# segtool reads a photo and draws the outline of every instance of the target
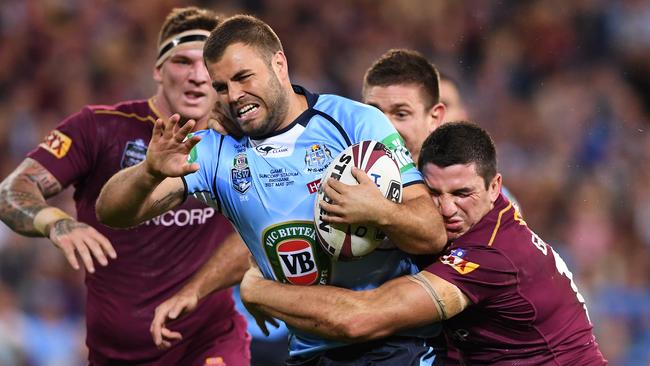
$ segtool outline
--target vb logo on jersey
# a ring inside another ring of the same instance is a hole
[[[333,158],[331,150],[324,145],[318,144],[314,144],[306,149],[304,158],[305,164],[305,171],[311,173],[319,173],[324,171],[327,167]]]
[[[315,230],[312,221],[291,221],[275,225],[265,229],[262,237],[264,248],[271,266],[278,281],[296,285],[305,285],[324,284],[328,283],[331,270],[331,263],[327,254],[323,252],[315,237]]]
[[[249,189],[252,184],[252,176],[248,165],[246,153],[241,153],[237,154],[233,160],[233,167],[231,170],[231,182],[233,189],[234,189],[241,194],[243,194]]]
[[[143,139],[137,139],[132,141],[128,141],[122,155],[121,163],[120,165],[122,169],[138,164],[146,158],[147,146]]]

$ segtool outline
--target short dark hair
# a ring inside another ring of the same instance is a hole
[[[438,103],[440,98],[439,83],[439,73],[436,67],[417,51],[405,49],[391,49],[381,56],[367,71],[364,77],[364,94],[367,87],[412,84],[421,86],[425,94],[427,109]]]
[[[424,142],[419,157],[418,166],[421,171],[428,162],[440,167],[446,167],[458,164],[468,164],[475,163],[477,172],[483,179],[487,188],[497,172],[496,148],[491,137],[484,129],[473,123],[464,121],[443,124],[431,133]]]
[[[189,30],[198,29],[209,31],[212,31],[219,23],[220,19],[217,13],[207,9],[190,6],[191,7],[174,8],[168,15],[162,25],[159,33],[158,42],[159,46],[164,41],[175,35]]]
[[[274,54],[279,51],[283,51],[282,45],[279,38],[269,25],[257,18],[249,15],[236,15],[227,19],[216,28],[212,32],[208,38],[204,47],[204,58],[206,63],[219,61],[227,47],[236,43],[241,43],[255,47],[265,59],[269,61]]]

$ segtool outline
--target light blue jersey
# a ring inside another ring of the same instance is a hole
[[[376,108],[334,95],[316,95],[294,86],[296,92],[305,95],[309,107],[289,127],[257,140],[245,137],[238,140],[230,136],[223,136],[211,130],[201,131],[202,140],[191,153],[190,160],[199,163],[200,170],[184,177],[187,193],[217,208],[231,220],[252,253],[266,278],[294,285],[330,284],[357,290],[375,288],[388,280],[402,275],[416,273],[417,269],[407,254],[390,245],[377,250],[362,259],[350,262],[333,262],[316,241],[313,220],[313,207],[320,178],[330,162],[346,147],[364,140],[374,140],[382,142],[392,150],[401,169],[404,186],[422,182],[422,177],[415,167],[402,139],[386,117]],[[293,330],[290,340],[290,355],[309,355],[341,344]]]

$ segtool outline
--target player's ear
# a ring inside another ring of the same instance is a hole
[[[502,184],[502,177],[500,173],[497,173],[490,183],[488,189],[488,193],[490,197],[490,201],[493,203],[496,201],[500,193]]]
[[[278,78],[283,79],[288,79],[288,66],[286,57],[283,51],[277,51],[273,56],[271,61],[272,67]]]
[[[443,103],[439,102],[430,108],[428,112],[429,126],[429,132],[433,132],[437,128],[443,123],[446,111],[446,107]]]
[[[162,66],[158,66],[160,67],[154,67],[153,72],[153,78],[157,83],[161,83],[162,81]]]

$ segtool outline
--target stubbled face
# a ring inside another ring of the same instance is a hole
[[[436,120],[431,116],[431,109],[427,108],[422,95],[423,94],[420,86],[412,84],[399,84],[401,85],[379,86],[367,86],[364,91],[363,99],[364,103],[375,106],[379,109],[386,115],[405,141],[407,147],[414,157],[416,161],[422,144],[426,138],[437,126]]]
[[[217,62],[208,64],[208,69],[219,104],[225,117],[235,122],[243,133],[252,137],[260,137],[273,132],[278,129],[286,117],[289,103],[288,94],[278,77],[278,73],[273,67],[270,61],[266,59],[252,47],[241,43],[236,43],[227,47],[223,55]]]
[[[422,169],[423,174],[433,200],[442,216],[449,241],[454,240],[465,233],[482,219],[492,208],[499,194],[501,186],[501,176],[497,173],[486,190],[483,178],[477,172],[475,163],[465,165],[459,164],[449,166],[443,168],[431,163],[426,163]]]
[[[203,53],[201,49],[184,49],[174,53],[158,68],[154,72],[154,79],[162,86],[160,98],[158,98],[158,102],[165,113],[179,113],[183,119],[203,120],[207,118],[216,100],[216,93],[211,88],[209,75],[203,61]]]
[[[464,121],[468,120],[469,117],[461,98],[459,91],[452,83],[446,80],[441,80],[440,84],[440,100],[446,107],[445,118],[445,122]]]

